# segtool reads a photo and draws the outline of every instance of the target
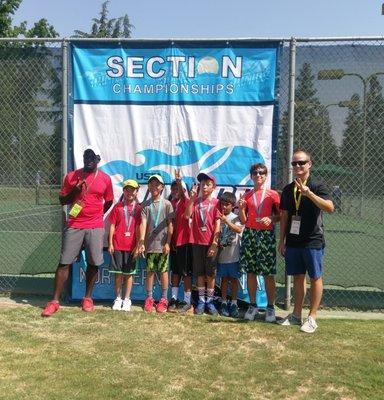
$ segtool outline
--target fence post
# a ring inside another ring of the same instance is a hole
[[[68,160],[68,42],[64,39],[62,43],[62,130],[61,153],[62,156],[61,161],[61,183],[64,177],[67,172],[68,164],[67,166]],[[66,218],[67,206],[63,206],[62,215],[62,222],[63,228],[65,224]]]
[[[290,52],[289,75],[289,83],[288,106],[288,133],[287,160],[290,161],[293,153],[294,135],[294,123],[295,101],[295,85],[296,73],[295,75],[296,67],[296,40],[293,36],[290,41]],[[285,273],[285,295],[284,306],[287,311],[291,304],[291,277]],[[289,163],[287,182],[292,182],[292,168]]]

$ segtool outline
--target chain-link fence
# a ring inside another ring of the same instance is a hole
[[[60,245],[61,219],[61,209],[58,203],[57,191],[61,180],[61,126],[62,114],[61,99],[62,89],[61,80],[62,60],[60,43],[52,42],[21,42],[1,41],[0,46],[0,168],[0,247],[1,251],[0,270],[0,290],[11,290],[17,286],[21,276],[53,271]]]
[[[384,135],[382,131],[384,112],[384,99],[383,95],[384,71],[381,61],[384,55],[384,44],[382,40],[304,41],[296,40],[295,47],[296,66],[295,73],[294,148],[303,148],[311,153],[313,162],[312,173],[326,183],[332,193],[336,213],[325,215],[326,259],[324,278],[326,288],[323,304],[364,308],[384,308],[384,273],[382,268],[384,252]],[[288,144],[288,103],[282,95],[281,106],[279,153],[281,178],[287,176],[289,163]]]
[[[334,214],[325,216],[326,238],[325,292],[323,304],[332,306],[371,309],[384,307],[384,273],[382,268],[384,252],[384,136],[381,130],[384,113],[384,68],[380,65],[384,55],[384,40],[301,40],[283,41],[280,62],[279,87],[279,103],[278,178],[277,189],[281,189],[288,182],[290,154],[289,106],[294,95],[293,148],[304,148],[312,154],[314,175],[324,180],[332,192],[336,210]],[[0,196],[0,291],[13,290],[24,276],[54,272],[60,247],[61,213],[57,195],[61,180],[62,98],[61,76],[63,67],[62,50],[63,41],[49,42],[30,42],[0,41],[0,180],[1,189]],[[280,257],[277,279],[283,289],[285,280],[283,263]],[[289,67],[293,57],[296,66],[290,78]],[[290,81],[294,84],[295,94],[289,92]],[[280,290],[278,300],[284,301],[284,292]],[[38,293],[40,288],[23,288]]]

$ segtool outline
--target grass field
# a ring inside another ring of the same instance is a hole
[[[87,315],[77,308],[65,308],[49,320],[39,317],[41,309],[34,307],[2,307],[0,315],[0,366],[0,399],[12,400],[75,399],[319,399],[382,399],[384,386],[384,354],[383,339],[384,321],[372,321],[319,319],[319,330],[313,335],[300,333],[297,327],[286,327],[258,322],[251,323],[221,318],[145,314],[141,311],[134,311],[128,314],[102,309]]]

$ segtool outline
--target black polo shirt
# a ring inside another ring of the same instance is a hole
[[[294,182],[284,187],[281,197],[280,209],[288,211],[288,219],[286,229],[286,246],[293,247],[303,247],[321,249],[325,246],[324,236],[323,213],[311,200],[302,195],[298,213],[301,218],[300,231],[299,235],[294,235],[289,233],[291,225],[291,217],[296,214],[296,209],[294,197]],[[309,177],[306,185],[309,187],[310,191],[325,200],[330,200],[331,198],[330,194],[324,183]]]

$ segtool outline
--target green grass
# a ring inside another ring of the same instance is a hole
[[[98,310],[92,314],[85,314],[77,308],[64,309],[50,319],[39,318],[40,309],[32,307],[3,308],[0,314],[0,366],[0,399],[94,399],[278,399],[382,399],[384,351],[382,344],[384,321],[319,320],[319,330],[313,335],[301,334],[297,328],[260,323],[244,323],[229,319],[202,317],[183,317],[168,315],[147,315],[138,310],[128,314],[114,313],[109,310]]]

